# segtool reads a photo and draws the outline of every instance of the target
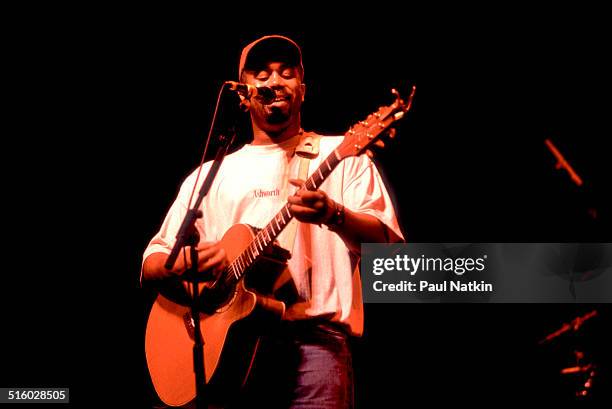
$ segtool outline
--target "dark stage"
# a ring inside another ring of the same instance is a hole
[[[11,212],[5,216],[15,224],[2,300],[3,340],[2,386],[68,386],[73,407],[91,407],[95,401],[145,408],[154,398],[144,356],[144,329],[154,294],[138,287],[142,251],[158,228],[182,181],[198,165],[219,87],[226,80],[236,80],[238,57],[242,46],[263,34],[276,33],[292,36],[302,46],[307,90],[303,114],[304,129],[339,135],[379,106],[392,103],[391,87],[407,95],[412,84],[417,87],[413,108],[397,127],[397,138],[374,158],[392,193],[402,229],[408,242],[611,242],[611,222],[609,157],[611,69],[604,52],[609,32],[595,13],[579,17],[586,27],[577,31],[570,9],[557,17],[521,12],[513,18],[462,19],[430,13],[366,28],[328,17],[290,30],[288,23],[252,30],[238,23],[220,29],[158,9],[126,15],[113,14],[107,19],[88,14],[79,21],[55,25],[39,15],[28,25],[48,27],[43,33],[19,32],[26,46],[16,50],[31,61],[19,74],[17,103],[28,109],[15,117],[19,125],[12,139],[27,155],[18,172],[7,166]],[[353,341],[357,408],[401,407],[420,402],[436,406],[446,403],[488,405],[506,403],[569,404],[577,402],[578,377],[562,376],[558,371],[575,363],[575,349],[585,350],[599,368],[586,402],[608,402],[610,378],[610,304],[419,304],[365,304],[365,337]],[[538,341],[571,320],[594,309],[599,313],[579,329],[540,346]],[[578,187],[565,170],[555,169],[556,159],[543,142],[549,137],[585,183]],[[249,132],[240,133],[243,144]]]

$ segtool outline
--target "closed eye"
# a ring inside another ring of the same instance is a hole
[[[281,76],[284,78],[291,78],[295,77],[295,71],[292,67],[288,67],[284,69],[283,69],[281,73]]]

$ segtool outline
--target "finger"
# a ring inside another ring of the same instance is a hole
[[[320,211],[313,209],[309,207],[297,205],[293,205],[291,208],[291,212],[293,216],[295,216],[298,220],[303,221],[311,221],[320,218]]]
[[[219,252],[223,251],[224,254],[225,252],[223,249],[218,246],[215,246],[202,251],[198,251],[198,258],[199,258],[198,262],[199,266],[202,266],[202,263],[206,262],[207,260],[216,256]]]
[[[202,250],[198,250],[198,258],[201,260],[206,260],[210,258],[220,251],[223,250],[218,246],[212,246]]]
[[[216,242],[208,241],[206,242],[201,242],[196,246],[196,250],[200,251],[208,249],[216,245],[218,243]]]
[[[214,277],[218,276],[218,273],[222,271],[227,266],[226,257],[220,255],[215,257],[208,260],[201,268],[200,272],[209,273],[213,274]]]
[[[326,209],[327,207],[327,205],[325,201],[323,200],[319,200],[312,203],[311,206],[313,208],[320,212],[322,210]]]
[[[289,179],[290,183],[295,186],[299,187],[305,190],[312,190],[312,191],[316,190],[316,188],[312,183],[310,186],[306,185],[306,181],[299,179]]]
[[[289,179],[290,184],[291,184],[297,187],[301,187],[304,183],[305,181],[301,179]]]
[[[297,205],[307,208],[313,209],[319,212],[327,208],[326,200],[319,198],[310,198],[310,199],[300,196],[292,196],[288,198],[289,206],[290,210]]]
[[[296,195],[295,195],[288,197],[288,199],[287,199],[291,206],[296,205],[302,205],[304,204],[301,197]]]
[[[212,269],[218,271],[226,265],[226,255],[225,250],[221,249],[211,257],[207,259],[203,260],[204,262],[200,264],[200,271],[206,271]]]
[[[325,195],[319,191],[301,191],[300,193],[299,191],[299,196],[304,203],[313,203],[317,201],[321,201],[325,199]]]

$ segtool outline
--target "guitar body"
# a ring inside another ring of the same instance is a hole
[[[204,342],[204,357],[205,377],[208,385],[207,392],[212,395],[232,394],[232,389],[240,388],[245,380],[255,353],[257,344],[257,336],[253,335],[249,323],[237,323],[254,312],[257,302],[256,293],[245,288],[244,280],[240,280],[230,293],[226,302],[209,314],[200,312],[200,321],[201,331]],[[145,340],[145,348],[147,363],[156,392],[164,403],[171,406],[178,406],[188,403],[196,397],[195,375],[193,365],[193,326],[190,306],[180,305],[159,294],[153,306],[148,319]],[[225,250],[230,261],[239,255],[252,241],[254,234],[250,226],[239,224],[229,229],[219,243]],[[203,292],[202,299],[206,297],[206,283],[199,283]],[[228,335],[239,342],[230,341],[226,343]]]

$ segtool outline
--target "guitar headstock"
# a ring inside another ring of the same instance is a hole
[[[379,140],[384,134],[393,130],[389,128],[397,121],[401,119],[410,108],[417,86],[413,86],[407,101],[402,100],[398,91],[392,88],[392,93],[395,97],[394,103],[390,105],[381,107],[375,112],[369,115],[366,119],[355,124],[345,133],[343,141],[336,150],[341,159],[351,156],[357,156],[367,151],[374,145],[381,146],[383,142]]]

